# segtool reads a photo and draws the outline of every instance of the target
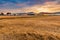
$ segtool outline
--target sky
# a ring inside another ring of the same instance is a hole
[[[0,12],[5,12],[3,13],[10,12],[14,13],[27,12],[33,12],[37,13],[42,12],[60,12],[60,0],[0,0]]]

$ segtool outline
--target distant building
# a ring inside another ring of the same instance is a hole
[[[31,15],[31,16],[36,14],[33,12],[28,12],[27,15]]]
[[[28,14],[26,13],[14,13],[14,15],[19,16],[24,16]]]
[[[42,12],[37,15],[45,15],[49,16],[47,15],[51,16],[55,16],[56,14],[56,16],[60,15],[60,12],[50,13],[46,12]]]
[[[12,16],[16,16],[16,14],[12,14]]]

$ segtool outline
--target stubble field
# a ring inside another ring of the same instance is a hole
[[[46,16],[32,17],[26,17],[12,16],[0,16],[0,40],[60,40],[60,16]]]

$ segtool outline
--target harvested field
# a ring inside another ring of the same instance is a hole
[[[60,40],[60,16],[46,16],[32,17],[26,17],[12,16],[0,16],[0,40]]]

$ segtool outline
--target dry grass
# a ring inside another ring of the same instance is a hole
[[[34,17],[26,17],[12,16],[0,16],[0,40],[60,40],[60,18],[59,20],[60,16],[48,16]]]

